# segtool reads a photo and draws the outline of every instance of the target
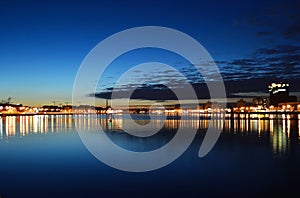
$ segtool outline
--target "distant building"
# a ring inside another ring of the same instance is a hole
[[[258,98],[253,98],[252,103],[252,105],[256,107],[260,106],[264,108],[266,108],[270,105],[270,101],[269,97],[256,97]]]
[[[71,113],[72,111],[72,105],[65,105],[61,107],[61,111],[64,113]]]
[[[206,103],[199,103],[198,105],[198,109],[207,109],[205,110],[210,109],[215,109],[222,108],[223,105],[227,105],[225,104],[224,104],[216,102],[207,101]],[[193,106],[195,105],[191,105],[191,108],[195,107]],[[236,103],[233,103],[233,107],[235,104]],[[178,109],[176,106],[175,109],[177,108]],[[180,106],[179,107],[180,109]]]
[[[272,82],[274,83],[270,83],[268,87],[269,88],[270,98],[270,105],[278,105],[279,103],[290,102],[295,102],[297,101],[297,97],[295,96],[289,96],[289,85],[288,83],[278,82],[279,83]]]
[[[204,104],[204,109],[212,108],[212,102],[208,101],[208,102]]]
[[[300,111],[300,102],[287,102],[283,103],[279,103],[278,105],[280,108],[281,109],[284,111]]]
[[[44,112],[42,113],[51,112],[61,112],[62,108],[57,106],[51,105],[46,105],[42,106],[39,110],[39,112]]]
[[[245,100],[241,99],[237,101],[236,105],[238,108],[243,107],[245,107],[247,104]]]
[[[23,108],[26,108],[21,104],[13,104],[6,102],[8,103],[0,103],[0,112],[5,114],[8,113],[6,114],[12,113],[10,114],[14,113],[18,113],[18,112],[23,110]]]

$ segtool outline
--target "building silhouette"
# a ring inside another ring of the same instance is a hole
[[[290,102],[295,102],[297,101],[297,97],[295,96],[290,96],[289,93],[289,89],[290,85],[288,83],[280,82],[271,82],[268,87],[270,95],[270,105],[278,105],[279,103]]]
[[[236,106],[239,108],[244,107],[248,106],[247,105],[246,101],[243,99],[241,99],[236,102]]]
[[[257,98],[253,98],[252,103],[253,106],[256,107],[260,106],[264,108],[267,108],[269,106],[270,102],[270,98],[268,97],[255,97]]]

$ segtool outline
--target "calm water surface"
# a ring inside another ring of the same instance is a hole
[[[198,152],[208,125],[208,119],[204,117],[191,116],[183,120],[179,118],[169,117],[164,126],[158,133],[148,138],[137,138],[124,133],[122,129],[126,124],[128,128],[127,116],[123,115],[115,116],[111,121],[104,116],[90,115],[38,115],[34,116],[12,116],[0,117],[0,197],[122,197],[224,197],[267,197],[277,195],[281,195],[286,197],[298,192],[300,184],[300,118],[296,115],[272,115],[267,118],[262,117],[225,120],[223,132],[214,148],[203,158],[198,158]],[[173,138],[179,125],[189,128],[196,128],[198,132],[192,144],[182,156],[168,166],[155,171],[140,173],[132,173],[120,171],[109,167],[96,159],[83,145],[75,129],[75,123],[89,130],[97,121],[101,123],[108,136],[117,144],[127,149],[135,151],[144,151],[156,149],[164,145]],[[137,123],[142,124],[148,123],[148,116],[133,116]],[[220,119],[213,119],[213,126],[218,128],[222,125]],[[151,127],[155,130],[162,121],[158,117]]]

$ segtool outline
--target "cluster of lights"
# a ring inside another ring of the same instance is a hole
[[[272,105],[267,108],[265,108],[262,106],[253,107],[253,106],[247,107],[243,107],[237,108],[239,107],[233,108],[234,113],[235,112],[287,112],[300,111],[300,105],[299,103],[296,107],[292,105],[288,104],[284,105],[281,106],[277,107],[276,107]]]
[[[289,84],[285,83],[271,83],[268,88],[269,88],[269,92],[272,92],[274,94],[281,92],[286,92],[287,90],[286,86],[287,87],[289,87]]]
[[[229,113],[234,112],[238,113],[242,112],[287,112],[300,111],[300,104],[292,105],[294,104],[283,104],[283,105],[276,107],[272,105],[267,108],[262,105],[252,106],[236,107],[232,109],[228,108],[218,108],[196,109],[183,109],[179,108],[173,109],[150,109],[148,113],[159,114],[182,114],[180,115],[189,114],[208,114]],[[45,113],[43,114],[52,113],[63,113],[86,114],[94,114],[98,113],[105,114],[124,114],[123,110],[114,109],[110,108],[107,110],[101,109],[103,110],[96,110],[93,108],[83,108],[85,109],[79,108],[72,109],[50,108],[41,108],[21,106],[22,107],[8,106],[0,106],[0,113],[5,114],[32,114]],[[146,112],[141,113],[147,113]]]
[[[0,106],[0,113],[3,114],[25,114],[38,113],[38,108],[33,107],[33,108],[25,106],[12,106],[6,105],[8,106]]]
[[[54,112],[59,112],[62,110],[59,108],[49,108],[51,109],[47,108],[39,108],[39,112],[45,112],[49,111]]]
[[[97,110],[93,109],[77,109],[73,110],[73,113],[78,114],[92,114],[93,112],[93,114],[97,113]]]

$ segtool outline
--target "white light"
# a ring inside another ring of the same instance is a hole
[[[282,91],[285,92],[287,90],[285,89],[278,89],[278,91]]]

